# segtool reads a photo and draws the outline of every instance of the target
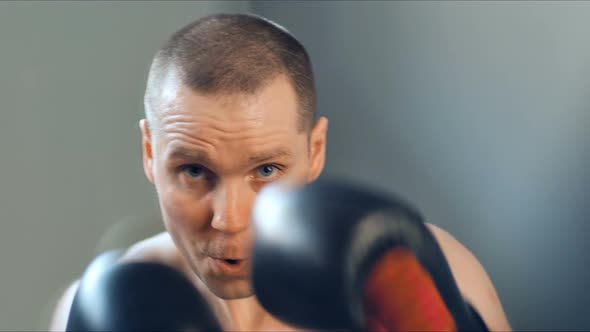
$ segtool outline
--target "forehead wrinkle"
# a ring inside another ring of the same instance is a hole
[[[174,132],[182,133],[190,137],[199,138],[205,138],[213,142],[221,142],[219,141],[229,142],[236,141],[241,142],[253,140],[256,141],[261,140],[264,142],[271,140],[279,140],[289,135],[284,129],[270,126],[253,126],[246,124],[234,124],[228,125],[220,121],[213,123],[200,123],[200,121],[192,121],[190,122],[181,122],[171,123],[166,130],[170,135]]]
[[[176,141],[187,142],[184,144],[195,145],[207,150],[211,149],[215,149],[216,141],[214,137],[203,135],[196,135],[194,128],[187,122],[182,122],[179,121],[171,123],[162,126],[160,139],[164,141],[164,146],[171,146]]]
[[[230,133],[242,131],[243,129],[265,128],[263,118],[263,116],[254,112],[246,110],[231,110],[230,112],[240,112],[240,118],[236,119],[225,119],[222,115],[217,117],[215,113],[223,114],[226,111],[222,110],[215,112],[206,110],[195,110],[188,112],[174,112],[170,110],[167,112],[161,112],[160,121],[163,126],[172,126],[186,124],[192,124],[200,126],[204,128],[211,127],[219,129],[222,131]],[[250,113],[250,117],[246,115]]]
[[[262,149],[268,145],[273,145],[277,143],[289,146],[293,142],[284,131],[276,130],[272,131],[268,131],[255,133],[243,133],[240,137],[230,138],[231,140],[235,140],[246,145],[252,146],[252,150],[258,151]]]
[[[173,120],[167,121],[162,127],[162,131],[168,139],[174,138],[178,138],[192,143],[208,145],[212,147],[222,142],[243,142],[252,141],[252,145],[260,145],[270,141],[283,140],[288,134],[286,131],[279,128],[269,127],[264,127],[238,126],[233,130],[234,126],[229,127],[224,125],[222,122],[201,124],[197,121],[180,116],[175,116]]]
[[[280,128],[270,127],[259,127],[241,126],[235,130],[228,130],[226,126],[215,124],[208,123],[203,125],[196,121],[178,116],[174,121],[170,121],[162,126],[167,141],[179,140],[211,149],[219,148],[221,144],[227,143],[241,151],[250,150],[259,150],[258,146],[264,146],[271,142],[282,141],[288,141],[288,133]],[[245,147],[243,145],[249,145],[254,148]],[[237,147],[232,143],[237,143]]]
[[[182,133],[175,133],[168,136],[168,142],[166,145],[166,149],[169,150],[180,148],[187,150],[201,150],[211,156],[210,151],[214,151],[217,149],[215,143],[204,138],[193,137]],[[190,148],[194,146],[199,149]]]
[[[169,135],[165,150],[165,156],[170,157],[172,151],[179,150],[187,151],[186,155],[190,155],[189,151],[194,151],[194,155],[205,155],[206,157],[192,159],[198,159],[207,160],[209,165],[224,168],[222,164],[229,167],[234,161],[236,167],[245,168],[257,163],[274,159],[291,160],[295,158],[296,151],[289,140],[281,140],[276,136],[282,134],[278,132],[271,136],[252,136],[248,138],[238,137],[233,137],[228,140],[220,139],[216,139],[212,140],[210,136],[206,135],[188,135],[184,133],[177,132]],[[233,162],[223,162],[230,160]]]

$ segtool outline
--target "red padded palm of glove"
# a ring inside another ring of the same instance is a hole
[[[403,248],[395,248],[387,251],[371,269],[366,280],[364,292],[364,304],[367,329],[371,331],[456,331],[456,325],[453,318],[441,297],[429,273],[423,268],[410,250]]]

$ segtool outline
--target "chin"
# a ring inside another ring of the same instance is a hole
[[[213,281],[209,280],[208,282],[205,282],[206,285],[213,294],[218,297],[225,300],[229,300],[240,299],[250,297],[254,295],[250,282],[246,280],[242,280],[222,281],[217,280]]]

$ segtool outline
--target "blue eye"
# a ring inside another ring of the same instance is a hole
[[[273,176],[276,172],[277,171],[277,167],[273,165],[268,164],[260,167],[257,169],[259,175],[264,178],[269,178]]]
[[[183,170],[188,176],[192,178],[196,178],[200,177],[204,174],[204,170],[203,167],[196,165],[186,165]]]

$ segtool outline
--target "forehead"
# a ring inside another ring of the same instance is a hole
[[[288,79],[279,77],[260,89],[258,93],[252,94],[235,93],[231,94],[203,94],[182,86],[178,88],[176,96],[160,114],[158,121],[158,150],[162,152],[165,159],[174,160],[174,155],[190,155],[192,159],[207,160],[216,165],[233,165],[239,161],[243,163],[255,157],[259,160],[278,153],[291,158],[306,152],[306,133],[298,129],[297,97]],[[185,151],[180,154],[176,150]]]
[[[297,110],[298,106],[296,94],[289,80],[285,76],[281,75],[268,82],[255,93],[251,94],[237,92],[233,93],[226,93],[222,92],[211,94],[202,93],[195,91],[184,85],[166,84],[167,99],[159,113],[158,120],[165,131],[167,125],[182,123],[198,126],[203,130],[207,129],[207,125],[220,125],[226,127],[238,127],[232,129],[239,130],[242,125],[252,129],[258,128],[262,130],[266,129],[279,128],[288,132],[297,131],[298,115]]]

